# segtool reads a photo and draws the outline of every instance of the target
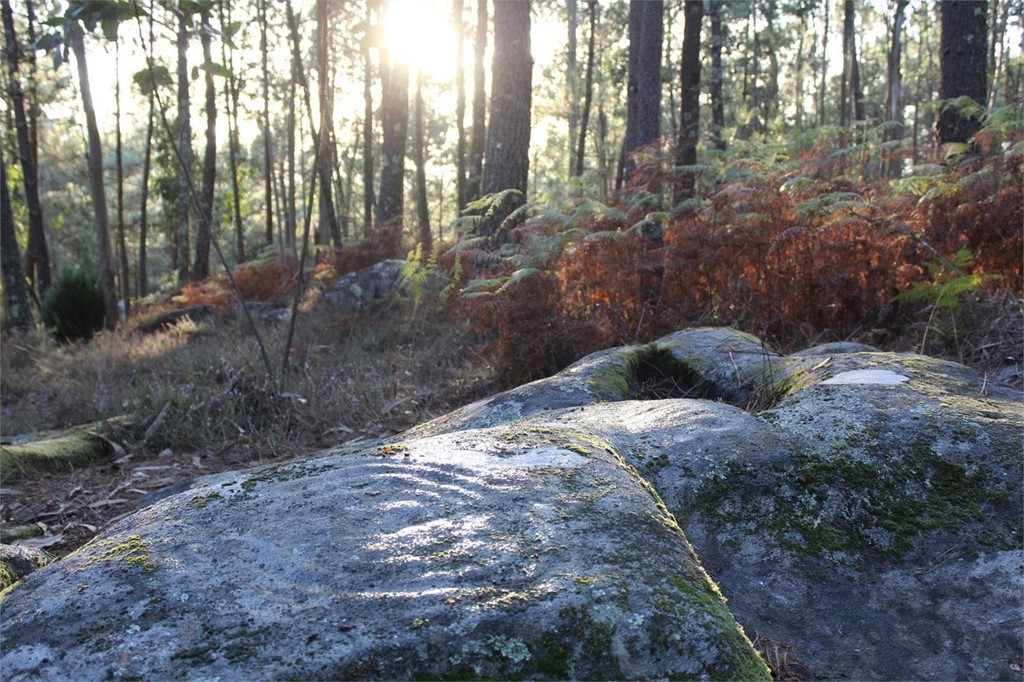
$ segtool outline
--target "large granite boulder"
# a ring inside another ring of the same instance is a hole
[[[883,354],[862,346],[826,346],[783,358],[752,337],[725,328],[682,331],[653,344],[613,349],[586,358],[558,375],[470,405],[361,453],[327,452],[306,461],[204,478],[120,521],[81,550],[30,575],[1,597],[4,679],[180,678],[759,678],[768,674],[746,636],[783,646],[804,675],[822,678],[1020,678],[1024,498],[1021,395],[961,366],[916,355]],[[794,673],[776,656],[776,674]]]

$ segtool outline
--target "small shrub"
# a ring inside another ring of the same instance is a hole
[[[48,291],[42,303],[41,310],[43,323],[51,330],[58,341],[64,342],[89,339],[104,326],[104,305],[99,283],[94,273],[82,267],[64,270]]]

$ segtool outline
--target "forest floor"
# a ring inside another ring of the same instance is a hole
[[[91,341],[62,347],[40,336],[3,341],[2,368],[3,442],[10,442],[14,436],[127,414],[146,427],[162,412],[164,419],[147,441],[123,432],[110,438],[114,453],[107,459],[62,473],[31,473],[0,483],[0,529],[32,534],[18,541],[61,557],[78,548],[104,528],[134,511],[145,494],[204,475],[283,461],[331,447],[359,448],[496,391],[491,364],[465,344],[461,325],[418,319],[408,311],[385,311],[370,317],[342,316],[319,307],[298,319],[285,400],[272,400],[251,331],[231,315],[196,323],[186,321],[164,331],[144,335],[122,331],[100,334]],[[280,362],[287,324],[264,328],[263,341],[275,364]]]

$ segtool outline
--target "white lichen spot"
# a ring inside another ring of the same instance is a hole
[[[860,369],[843,372],[820,383],[828,385],[882,385],[887,386],[898,385],[908,381],[908,377],[886,369]]]
[[[510,638],[500,635],[486,637],[486,643],[501,655],[515,663],[521,663],[532,658],[530,651],[524,642],[517,638]]]

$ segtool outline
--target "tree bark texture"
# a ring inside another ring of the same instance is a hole
[[[235,236],[235,254],[237,263],[244,263],[246,259],[244,229],[241,216],[240,191],[238,172],[238,159],[240,151],[238,115],[239,87],[233,57],[233,50],[229,49],[225,41],[221,43],[222,51],[222,62],[227,65],[229,72],[225,90],[225,105],[228,118],[228,144],[229,166],[231,177],[232,201],[232,214]],[[223,31],[231,24],[231,8],[229,3],[226,8],[222,3],[220,7],[220,21]]]
[[[623,150],[623,181],[627,182],[637,167],[633,153],[657,141],[660,135],[660,106],[664,2],[660,0],[631,0],[629,15],[629,40],[626,132]]]
[[[374,15],[377,5],[376,0],[366,0],[365,31],[362,45],[362,53],[364,62],[363,83],[364,104],[362,145],[363,205],[363,237],[368,240],[373,222],[373,210],[375,202],[373,146],[373,73],[370,49]]]
[[[680,126],[675,161],[677,166],[694,166],[697,162],[697,145],[699,133],[699,108],[701,67],[700,52],[701,27],[703,12],[703,0],[686,0],[684,5],[685,19],[681,64],[681,89]],[[693,198],[696,174],[692,171],[681,171],[675,190],[675,202]]]
[[[725,34],[723,29],[722,14],[725,8],[724,3],[712,3],[710,12],[711,38],[710,50],[711,56],[710,86],[711,106],[711,131],[712,146],[719,150],[725,150],[726,146],[723,135],[725,124],[725,111],[723,87],[724,71],[722,57]]]
[[[202,171],[202,182],[194,262],[192,272],[192,279],[199,280],[207,278],[210,272],[209,266],[211,242],[213,238],[214,218],[214,206],[216,171],[216,121],[217,117],[215,84],[212,72],[206,69],[204,78],[205,92],[204,106],[206,121],[204,157]],[[212,64],[212,39],[209,31],[201,30],[201,41],[204,59],[207,64]],[[209,25],[209,16],[204,12],[202,19],[204,25]]]
[[[5,308],[10,320],[11,327],[18,331],[28,331],[32,326],[32,318],[29,303],[27,288],[21,265],[20,252],[15,231],[13,214],[7,181],[6,164],[0,147],[0,269],[3,279],[5,299]]]
[[[177,223],[177,276],[179,285],[190,281],[190,217],[192,202],[190,176],[193,160],[193,152],[191,139],[189,73],[187,62],[188,30],[184,11],[179,17],[176,45],[177,49],[177,84],[178,102],[177,141],[180,158],[180,165],[178,170]]]
[[[403,219],[405,166],[409,112],[408,92],[409,80],[408,66],[398,60],[392,60],[388,67],[382,94],[381,114],[383,138],[380,179],[378,194],[377,220],[379,225],[390,225],[401,224]]]
[[[844,74],[841,93],[841,125],[846,127],[855,122],[864,120],[863,93],[860,81],[860,72],[856,46],[856,17],[854,0],[844,0],[843,48],[844,58]]]
[[[530,2],[526,0],[494,0],[494,30],[495,42],[492,66],[491,108],[491,124],[488,130],[482,191],[487,194],[509,189],[517,189],[526,194],[528,187],[529,154],[532,90],[532,60],[530,36]]]
[[[987,27],[987,0],[940,0],[941,27],[940,48],[940,99],[949,100],[960,97],[968,97],[984,107],[987,92],[986,53]],[[962,108],[947,102],[942,105],[937,123],[937,137],[940,144],[955,142],[967,142],[980,128],[980,121],[964,114]]]
[[[417,69],[414,105],[414,138],[413,149],[415,169],[415,188],[417,219],[422,258],[426,260],[430,255],[432,248],[432,239],[426,181],[424,127],[424,105],[422,91],[422,72]]]
[[[456,212],[460,211],[466,203],[466,159],[467,145],[465,125],[466,94],[464,48],[465,24],[463,20],[464,6],[464,0],[453,0],[453,17],[455,25],[456,39],[456,64],[455,68],[456,96],[455,114],[457,129],[456,158]]]
[[[126,319],[130,316],[131,290],[124,214],[124,174],[122,128],[121,123],[122,118],[120,76],[120,52],[119,45],[115,42],[115,146],[117,223],[116,236],[117,252],[120,268],[120,293],[124,306],[124,315]]]
[[[484,62],[487,43],[488,11],[488,0],[478,0],[474,45],[474,93],[472,107],[472,126],[470,142],[470,154],[466,188],[466,203],[472,202],[480,197],[483,173],[483,165],[486,143],[486,93],[485,89],[486,71]]]
[[[576,149],[576,140],[578,133],[580,112],[577,58],[578,0],[566,0],[567,6],[567,58],[566,63],[568,96],[569,100],[568,119],[569,137],[568,141],[569,157],[569,177],[573,176],[575,168],[574,150]]]
[[[258,16],[260,35],[261,72],[263,108],[264,193],[265,211],[265,242],[269,245],[274,244],[273,205],[273,164],[270,117],[269,112],[269,92],[268,37],[267,0],[260,0],[258,10]]]
[[[104,307],[104,327],[112,330],[117,326],[119,319],[119,312],[116,299],[115,286],[109,231],[109,225],[103,175],[103,161],[99,132],[91,92],[83,35],[77,26],[70,31],[71,46],[76,58],[83,109],[86,118],[88,151],[87,155],[90,190],[93,207],[95,232],[97,238],[99,259],[98,268],[99,279]]]
[[[333,111],[330,82],[331,57],[330,52],[330,19],[327,0],[316,0],[315,10],[317,27],[316,40],[316,55],[318,79],[318,98],[320,119],[317,137],[318,152],[317,159],[317,171],[320,184],[319,205],[319,216],[323,231],[323,242],[327,243],[328,238],[335,247],[341,247],[341,233],[333,197],[332,165],[335,158],[333,147]]]
[[[575,151],[575,161],[572,175],[580,176],[584,173],[585,146],[594,92],[594,78],[596,29],[598,5],[596,0],[588,0],[588,14],[589,26],[586,69],[584,79],[584,99],[581,114],[580,128]]]
[[[38,172],[35,149],[31,134],[18,72],[19,66],[19,47],[15,32],[12,9],[9,0],[3,0],[2,7],[5,41],[5,54],[9,73],[8,88],[15,118],[15,126],[29,221],[29,243],[32,253],[33,277],[40,294],[45,293],[52,281],[43,215],[38,185]]]

